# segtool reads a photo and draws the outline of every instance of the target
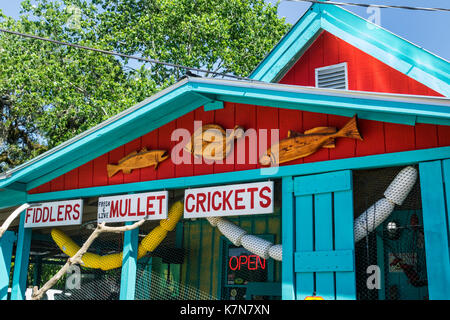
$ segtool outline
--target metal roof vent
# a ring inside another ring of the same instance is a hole
[[[342,63],[334,65],[318,68],[316,68],[315,71],[316,87],[320,88],[324,88],[343,89],[347,90],[348,88],[347,63]]]

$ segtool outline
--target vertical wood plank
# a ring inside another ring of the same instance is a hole
[[[195,120],[198,121],[202,121],[201,125],[213,124],[215,121],[215,116],[214,118],[215,111],[208,111],[204,112],[203,107],[201,107],[195,110]],[[211,174],[214,172],[214,163],[210,161],[201,158],[202,162],[203,163],[199,164],[194,163],[194,175],[198,175]]]
[[[119,160],[123,158],[125,155],[125,148],[123,144],[122,146],[110,151],[108,154],[108,164],[118,164]],[[124,180],[124,174],[122,170],[118,172],[113,176],[108,178],[108,185],[119,184],[123,184]],[[106,167],[105,165],[105,169],[106,171]]]
[[[256,169],[258,158],[257,135],[256,128],[257,130],[256,110],[256,106],[243,104],[235,104],[235,124],[243,127],[246,133],[246,137],[237,141],[235,148],[236,152],[235,157],[235,171],[243,170]],[[241,155],[245,152],[245,156]],[[239,154],[239,158],[237,158]]]
[[[175,166],[176,177],[192,176],[194,172],[193,165],[193,155],[182,148],[178,154],[173,156],[179,157],[187,160],[189,159],[190,163],[180,163]],[[181,129],[189,131],[190,135],[192,135],[194,130],[194,112],[191,112],[181,117],[176,120],[177,124],[177,129]],[[181,139],[175,142],[176,144],[183,143]],[[171,158],[165,161],[172,161],[172,153]]]
[[[221,125],[225,130],[229,129],[233,129],[235,125],[239,125],[235,121],[235,103],[224,102],[224,108],[222,109],[215,110],[215,120],[216,124]],[[235,139],[232,143],[233,143],[233,147],[230,152],[227,158],[221,163],[216,162],[214,165],[214,173],[228,172],[234,170],[235,158],[235,153],[237,142]]]
[[[139,228],[135,228],[135,229],[124,232],[123,256],[123,260],[121,273],[120,296],[120,300],[135,300],[136,284],[137,260]],[[126,222],[125,225],[132,225],[134,222]]]
[[[93,185],[96,186],[103,186],[107,185],[108,181],[107,170],[108,159],[108,155],[107,153],[93,160]]]
[[[176,129],[176,121],[173,121],[163,126],[158,129],[158,150],[167,150],[169,153],[175,143],[171,141],[171,136],[172,132]],[[169,159],[159,164],[158,168],[156,169],[157,175],[157,179],[166,179],[175,177],[175,164]]]
[[[143,136],[142,137],[141,143],[142,147],[146,147],[149,150],[157,150],[159,149],[158,140],[158,130],[152,130],[154,131],[148,133]],[[140,181],[146,181],[155,180],[157,176],[157,170],[154,169],[154,167],[145,167],[147,168],[142,168],[140,171]],[[165,160],[168,161],[170,160]]]
[[[334,219],[335,241],[335,250],[354,250],[353,209],[353,194],[351,189],[347,191],[339,191],[334,193]],[[356,282],[355,271],[350,272],[336,272],[335,276],[336,278],[336,300],[356,300]]]
[[[20,220],[17,243],[16,247],[14,265],[14,271],[12,283],[11,294],[11,300],[25,300],[25,296],[27,276],[28,271],[29,259],[30,248],[31,244],[32,230],[31,228],[24,228],[25,220],[25,211],[23,211],[20,216]]]
[[[315,251],[333,251],[333,214],[332,193],[321,193],[314,196],[315,208],[314,207],[315,221]],[[323,297],[326,300],[335,300],[334,276],[334,272],[316,272],[316,294]]]
[[[0,239],[0,300],[7,300],[7,296],[8,292],[10,276],[11,258],[12,257],[13,245],[16,237],[13,231],[6,231]]]
[[[89,161],[80,167],[78,172],[79,174],[79,187],[82,188],[92,187],[93,185],[93,161]]]
[[[420,183],[422,200],[423,219],[425,239],[429,299],[433,300],[450,299],[450,262],[448,242],[448,233],[445,200],[441,161],[432,161],[419,164]]]
[[[307,195],[303,196],[295,197],[296,212],[295,217],[295,231],[296,229],[295,248],[295,252],[309,251],[313,251],[314,247],[314,242],[313,217],[314,213],[313,202],[313,195]],[[312,271],[307,273],[297,273],[295,281],[296,287],[296,300],[303,300],[308,296],[312,296],[315,290],[314,283],[314,274]]]
[[[140,152],[142,148],[141,145],[141,138],[137,138],[124,145],[124,154],[125,156],[129,154],[134,151]],[[135,169],[129,174],[124,174],[123,177],[123,183],[126,183],[139,182],[140,176],[140,170],[142,169]]]

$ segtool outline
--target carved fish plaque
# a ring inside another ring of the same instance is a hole
[[[186,151],[191,153],[196,157],[202,157],[209,160],[222,160],[226,158],[230,152],[232,147],[231,140],[238,139],[244,136],[244,131],[242,127],[236,125],[228,136],[225,130],[220,125],[214,124],[207,124],[195,130],[189,141],[184,147]]]
[[[359,140],[363,140],[358,130],[357,123],[357,116],[355,115],[343,128],[338,131],[333,127],[317,127],[306,131],[302,134],[291,131],[288,132],[288,137],[273,145],[259,159],[259,163],[266,166],[279,164],[308,156],[316,152],[321,148],[335,148],[335,138],[351,138]]]
[[[134,151],[121,159],[119,161],[117,165],[113,164],[108,164],[107,167],[108,177],[112,177],[117,173],[122,170],[123,174],[128,174],[132,172],[132,170],[152,166],[154,166],[156,170],[159,164],[159,163],[167,159],[170,155],[164,150],[153,150],[149,151],[144,147],[140,152]]]

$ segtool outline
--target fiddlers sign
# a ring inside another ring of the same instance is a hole
[[[44,227],[54,226],[77,225],[82,223],[83,201],[81,198],[76,200],[72,200],[35,204],[26,209],[24,228]]]
[[[184,218],[201,218],[206,217],[229,216],[263,214],[273,213],[273,202],[274,186],[273,181],[254,183],[230,185],[224,186],[189,189],[185,190],[184,205]]]

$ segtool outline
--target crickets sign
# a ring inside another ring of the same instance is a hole
[[[210,217],[233,216],[243,215],[264,214],[273,213],[273,181],[264,182],[201,188],[185,190],[184,207],[184,218],[199,218]]]

